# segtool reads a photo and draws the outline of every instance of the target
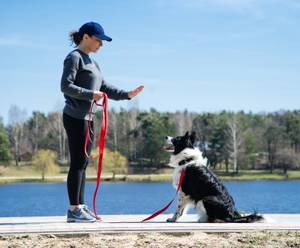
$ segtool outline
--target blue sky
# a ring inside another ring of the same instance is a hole
[[[72,48],[68,39],[69,31],[78,29],[84,22],[93,21],[101,23],[107,34],[113,38],[112,43],[105,43],[103,48],[96,54],[92,55],[100,65],[107,81],[128,91],[143,82],[145,90],[133,101],[109,102],[110,107],[114,108],[137,106],[145,111],[152,107],[161,111],[169,111],[186,110],[200,112],[214,112],[224,110],[236,111],[240,110],[256,112],[299,109],[300,83],[300,36],[299,32],[300,20],[300,1],[295,0],[133,0],[45,1],[32,0],[22,1],[10,0],[1,3],[0,10],[0,114],[6,124],[9,120],[8,111],[12,104],[26,110],[29,117],[33,110],[48,112],[60,109],[63,105],[63,97],[60,91],[60,81],[63,59]]]

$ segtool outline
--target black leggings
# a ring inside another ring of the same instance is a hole
[[[88,120],[78,119],[74,118],[64,113],[63,114],[63,123],[67,134],[69,147],[70,157],[70,168],[68,173],[67,182],[68,193],[70,205],[75,205],[84,204],[84,196],[86,173],[86,168],[88,164],[89,160],[85,154],[84,149],[85,139],[86,133],[88,126]],[[92,143],[88,141],[87,151],[89,156],[92,148]],[[93,122],[91,122],[91,128],[94,132]],[[90,131],[91,140],[93,140],[93,135]]]

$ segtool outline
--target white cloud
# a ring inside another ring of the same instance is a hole
[[[112,82],[112,83],[116,82],[121,84],[126,87],[134,87],[139,86],[136,84],[142,83],[146,86],[153,88],[161,87],[165,87],[167,88],[171,87],[175,85],[179,85],[183,83],[182,80],[175,80],[172,78],[163,79],[159,78],[150,78],[131,76],[113,75],[106,78],[108,82]],[[194,86],[206,86],[211,84],[212,83],[208,81],[194,80],[185,80],[184,83],[185,85]]]
[[[159,56],[171,54],[177,53],[175,49],[170,47],[166,47],[164,43],[162,42],[157,42],[157,43],[145,41],[136,41],[126,40],[119,38],[118,38],[114,45],[114,50],[110,52],[111,55],[118,56],[131,56],[133,55],[145,57],[154,56]],[[126,49],[123,48],[126,47]]]
[[[157,0],[156,4],[160,7],[163,6],[167,6],[173,8],[190,8],[195,10],[204,11],[223,12],[229,12],[238,14],[251,16],[257,19],[263,19],[267,18],[271,8],[275,6],[281,10],[284,10],[285,8],[290,9],[300,8],[300,1],[296,0],[179,0],[167,1]],[[281,14],[277,17],[281,18]]]
[[[261,7],[269,5],[276,5],[281,4],[286,5],[299,6],[300,4],[298,0],[176,0],[173,2],[175,2],[184,6],[196,7],[211,6],[209,5],[217,6],[221,7],[219,6],[234,8],[239,7],[237,8]]]
[[[0,47],[10,46],[11,47],[25,47],[41,49],[53,50],[57,50],[61,48],[58,47],[53,45],[38,43],[36,43],[31,41],[27,41],[21,38],[17,37],[0,37]]]

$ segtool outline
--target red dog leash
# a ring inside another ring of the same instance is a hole
[[[90,131],[93,134],[91,127],[92,116],[92,112],[94,105],[101,106],[103,107],[102,111],[103,113],[102,122],[102,126],[99,139],[98,141],[99,147],[99,157],[98,162],[97,177],[96,186],[93,197],[93,205],[94,215],[95,215],[97,219],[102,219],[97,215],[96,208],[96,198],[100,183],[101,179],[102,165],[104,149],[106,133],[107,133],[108,121],[108,98],[106,94],[104,92],[103,96],[103,100],[102,104],[97,104],[96,101],[93,101],[90,108],[89,113],[88,128],[86,133],[84,149],[85,155],[89,158],[90,156],[88,155],[87,148],[88,141],[92,142],[90,135]],[[171,201],[164,207],[142,221],[143,222],[147,221],[159,215],[169,208],[170,205],[172,204],[176,197],[181,187],[184,176],[184,169],[182,169],[180,174],[180,178],[179,181],[175,195]]]
[[[141,221],[143,222],[147,221],[153,218],[154,218],[162,213],[169,208],[170,205],[172,204],[176,197],[181,187],[184,176],[184,169],[181,169],[180,177],[179,182],[177,188],[177,190],[174,197],[173,198],[165,207],[159,210],[150,216],[146,218],[143,220]]]
[[[102,104],[97,104],[94,100],[90,108],[89,113],[88,128],[86,133],[84,149],[85,154],[89,159],[89,156],[87,150],[87,145],[89,140],[92,144],[92,141],[90,137],[90,131],[93,135],[92,129],[91,131],[92,112],[94,105],[101,106],[103,107],[102,112],[103,113],[102,120],[102,126],[99,139],[98,141],[99,147],[99,157],[98,162],[97,177],[96,186],[93,197],[93,205],[94,215],[95,215],[97,219],[102,219],[97,215],[96,208],[96,198],[100,183],[101,179],[102,165],[103,155],[104,151],[105,139],[107,131],[108,123],[108,98],[106,94],[104,92],[103,96],[103,100]]]

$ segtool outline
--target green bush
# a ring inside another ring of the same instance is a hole
[[[114,152],[106,148],[104,150],[102,171],[103,170],[105,172],[124,173],[126,174],[128,170],[128,162],[127,158],[122,155],[118,152],[116,151]],[[98,147],[94,149],[93,150],[91,154],[93,160],[92,163],[95,168],[97,168],[98,164],[99,153],[99,149]]]
[[[45,178],[45,174],[57,174],[59,171],[59,167],[56,163],[57,156],[55,152],[54,151],[41,149],[36,152],[33,157],[33,164],[37,170],[41,172],[42,176],[42,180],[46,179]]]

